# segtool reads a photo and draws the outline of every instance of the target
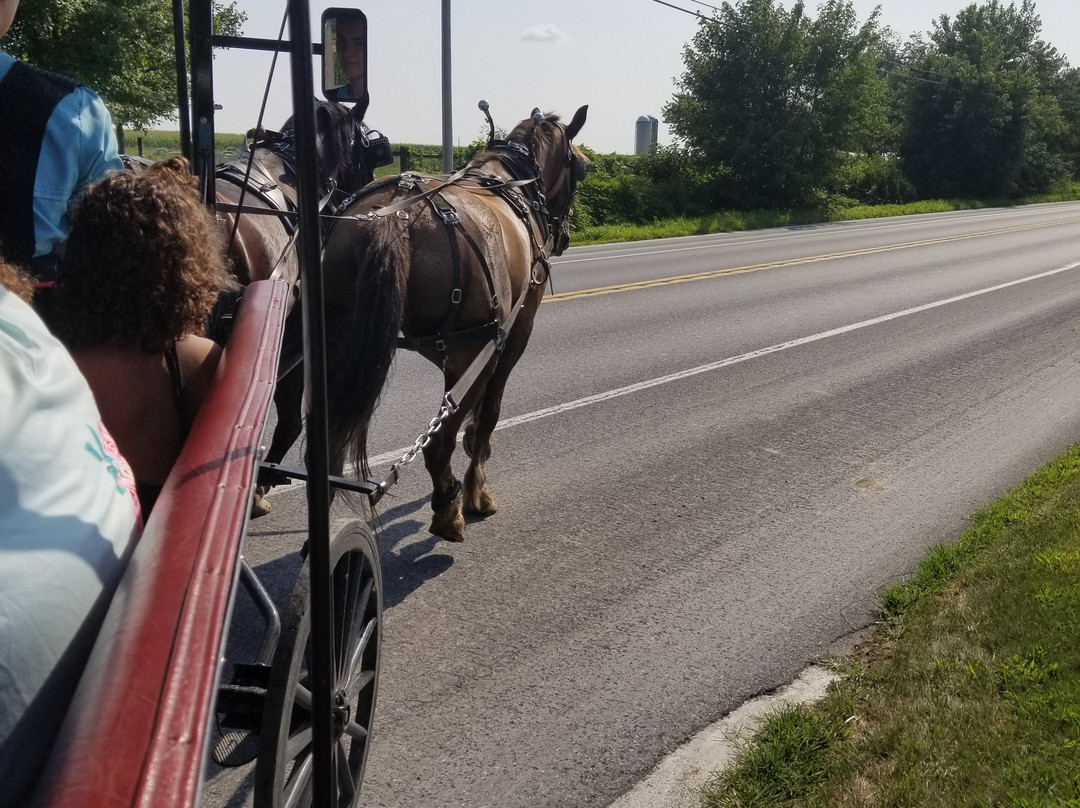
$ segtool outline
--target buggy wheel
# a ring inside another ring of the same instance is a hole
[[[369,526],[356,520],[345,526],[331,542],[330,553],[332,576],[334,624],[334,708],[335,808],[356,805],[362,783],[377,692],[382,626],[382,585],[377,546]],[[312,705],[310,662],[310,634],[309,561],[304,562],[272,665],[266,696],[255,773],[255,805],[267,808],[293,808],[311,805],[313,788]]]

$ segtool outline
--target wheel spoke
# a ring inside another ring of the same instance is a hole
[[[364,741],[367,739],[368,735],[367,729],[354,720],[350,720],[345,727],[344,734],[355,740]]]
[[[310,713],[313,709],[313,701],[311,691],[303,685],[297,684],[294,694],[294,700],[295,704],[306,710]]]
[[[309,754],[312,741],[312,732],[311,725],[308,724],[287,739],[284,761],[297,760],[303,752]]]
[[[351,660],[350,651],[357,633],[361,630],[374,584],[374,578],[369,576],[365,582],[361,576],[354,579],[355,585],[346,586],[340,629],[337,639],[338,682],[346,681],[351,670]]]
[[[334,657],[336,681],[340,681],[342,664],[341,653],[351,620],[350,606],[355,601],[353,589],[350,585],[352,581],[352,567],[353,557],[351,553],[341,558],[333,568],[332,573],[334,648]]]
[[[361,658],[367,649],[369,643],[374,635],[377,623],[374,618],[367,622],[362,633],[358,639],[356,645],[350,658],[346,674],[343,678],[345,687],[348,687],[354,674],[361,662]]]
[[[297,760],[283,792],[282,808],[296,808],[304,797],[309,787],[313,768],[313,757],[308,753],[302,761]]]
[[[350,804],[355,794],[355,784],[352,778],[353,774],[349,765],[348,753],[345,747],[344,739],[342,737],[335,746],[337,761],[337,777],[339,790],[340,794],[348,800]]]

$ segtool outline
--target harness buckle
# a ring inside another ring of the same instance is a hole
[[[461,303],[462,297],[462,289],[458,288],[452,289],[451,300],[452,304],[456,305]]]
[[[446,353],[446,344],[444,340],[436,337],[435,344],[435,350],[439,353]]]
[[[460,218],[456,210],[452,208],[442,209],[437,209],[437,211],[444,224],[451,226],[460,225]]]

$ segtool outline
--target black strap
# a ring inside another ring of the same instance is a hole
[[[184,380],[178,357],[175,342],[164,351],[165,362],[171,380],[176,407],[185,434],[190,428],[191,420],[186,401]]]
[[[9,260],[27,265],[34,254],[36,241],[34,232],[33,197],[37,168],[48,122],[58,103],[79,85],[73,80],[15,61],[0,84],[0,142],[4,147],[0,151],[0,249]]]
[[[492,309],[495,314],[494,326],[498,329],[498,302],[493,275],[483,251],[466,228],[456,210],[439,191],[428,197],[428,201],[445,226],[452,252],[453,268],[451,307],[446,321],[440,333],[436,337],[436,349],[444,354],[451,344],[450,339],[456,335],[464,333],[459,329],[459,325],[464,295],[461,256],[457,237],[459,232],[471,249],[482,267],[489,291]],[[469,330],[489,329],[491,324],[486,324],[478,328]]]
[[[416,337],[398,336],[398,348],[416,351],[426,347],[437,347],[442,342],[442,348],[447,349],[463,344],[488,341],[496,339],[501,329],[501,323],[496,319],[482,325],[436,336]]]

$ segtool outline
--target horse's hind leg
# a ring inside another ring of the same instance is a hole
[[[277,421],[266,458],[268,462],[279,463],[299,438],[303,430],[302,411],[304,380],[303,366],[299,365],[290,371],[278,382],[274,397]]]
[[[433,490],[431,503],[433,512],[430,532],[447,540],[459,542],[464,540],[463,489],[461,484],[453,474],[451,460],[456,447],[457,435],[466,414],[477,408],[477,403],[486,387],[486,377],[490,373],[490,368],[480,375],[472,387],[464,396],[456,412],[448,416],[439,430],[424,449],[425,464],[432,480]],[[446,389],[451,389],[460,375],[447,373],[445,377]]]
[[[426,467],[431,477],[433,488],[431,503],[433,514],[429,532],[449,541],[459,542],[464,540],[464,518],[462,512],[462,500],[461,485],[452,473],[451,458],[456,445],[456,436],[462,420],[463,408],[455,414],[450,414],[423,451]]]
[[[480,400],[472,412],[463,436],[463,447],[471,460],[464,479],[463,508],[465,513],[483,516],[493,515],[498,509],[487,482],[486,463],[491,454],[491,436],[499,419],[504,391],[511,372],[525,349],[531,334],[533,319],[539,300],[535,303],[528,302],[522,310],[518,321],[511,332]]]
[[[303,426],[302,410],[304,385],[302,319],[298,304],[286,319],[283,337],[279,370],[294,365],[278,379],[274,394],[277,421],[266,458],[267,462],[280,463],[302,434]]]
[[[483,439],[478,438],[478,431],[483,435],[487,429],[479,424],[488,422],[483,412],[487,396],[485,396],[470,415],[463,433],[463,449],[470,458],[463,485],[463,512],[470,514],[486,516],[496,513],[497,508],[490,490],[486,483],[486,461],[491,454],[490,433]]]

